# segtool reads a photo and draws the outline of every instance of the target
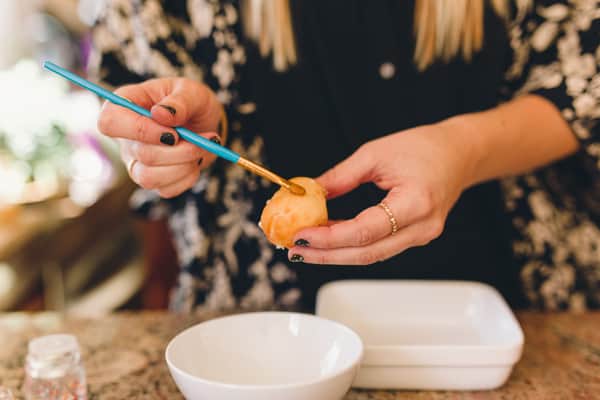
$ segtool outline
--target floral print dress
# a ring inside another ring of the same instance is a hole
[[[597,0],[535,1],[531,8],[516,13],[506,27],[512,62],[506,67],[504,83],[498,87],[499,97],[506,99],[528,93],[539,94],[555,104],[581,143],[581,150],[577,155],[529,174],[502,181],[506,208],[514,227],[513,254],[519,264],[521,289],[530,307],[579,310],[600,306],[600,181],[597,177],[600,166],[600,152],[598,119],[600,115],[600,46],[600,6]],[[217,162],[199,180],[191,190],[172,200],[161,200],[154,192],[138,190],[130,201],[134,209],[152,219],[167,218],[181,269],[177,286],[173,289],[171,309],[181,311],[239,308],[294,307],[301,295],[301,290],[284,254],[275,250],[265,239],[257,224],[262,206],[272,189],[269,184],[235,166]],[[99,15],[93,32],[95,48],[91,61],[91,72],[107,85],[116,86],[155,77],[182,76],[202,81],[212,88],[226,107],[231,128],[228,146],[252,160],[263,163],[265,159],[256,106],[245,90],[247,79],[243,72],[249,53],[240,28],[239,3],[233,0],[192,0],[182,1],[138,0],[108,0]]]

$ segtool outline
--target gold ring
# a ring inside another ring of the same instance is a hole
[[[127,166],[127,170],[131,178],[132,177],[133,179],[133,168],[135,164],[138,160],[134,159],[132,159],[128,162]]]
[[[391,226],[391,235],[393,235],[397,233],[399,229],[397,222],[391,210],[388,205],[384,202],[383,201],[378,204],[378,206],[382,208],[387,215]]]

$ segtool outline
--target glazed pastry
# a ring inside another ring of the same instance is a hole
[[[270,242],[281,248],[290,248],[294,246],[293,240],[296,233],[305,228],[325,225],[328,220],[328,215],[326,203],[326,190],[314,180],[306,177],[297,177],[290,180],[300,185],[306,190],[306,194],[302,196],[296,195],[284,188],[280,188],[266,204],[261,216],[259,225]]]

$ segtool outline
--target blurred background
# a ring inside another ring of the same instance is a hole
[[[133,186],[118,159],[115,144],[99,135],[95,124],[102,102],[94,95],[80,90],[41,70],[42,61],[48,59],[85,76],[89,47],[89,29],[102,0],[0,0],[0,61],[0,84],[3,94],[0,98],[0,311],[26,310],[31,311],[51,310],[74,314],[101,314],[120,309],[159,308],[164,307],[165,289],[170,283],[150,282],[152,274],[145,265],[137,230],[146,229],[134,221],[127,205]]]

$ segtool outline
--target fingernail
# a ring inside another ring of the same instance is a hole
[[[203,162],[203,157],[202,157],[198,160],[197,165],[199,165],[200,166]]]
[[[298,254],[294,254],[290,259],[291,262],[295,263],[299,262],[303,262],[304,261],[304,257],[302,255]]]
[[[176,113],[176,109],[173,107],[167,105],[163,105],[161,104],[160,106],[167,110],[167,111],[173,115],[177,114]]]
[[[217,136],[218,137],[214,137],[209,140],[219,145],[221,145],[221,141],[219,137]]]
[[[310,245],[310,244],[307,240],[303,239],[298,239],[295,243],[296,246],[305,247],[309,247]]]
[[[166,145],[173,146],[175,143],[175,138],[173,134],[168,132],[164,133],[163,133],[160,138],[160,142]]]

